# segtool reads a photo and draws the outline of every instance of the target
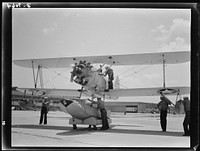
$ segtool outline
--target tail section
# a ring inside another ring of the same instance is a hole
[[[120,89],[120,84],[119,77],[117,76],[115,81],[114,84],[114,88],[116,89]]]

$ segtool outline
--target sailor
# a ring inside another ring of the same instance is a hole
[[[102,65],[100,65],[100,67],[97,71],[100,73],[102,73]]]
[[[104,101],[101,100],[101,98],[97,98],[97,108],[100,109],[102,121],[102,125],[101,130],[105,130],[109,129],[109,127],[107,117],[107,112],[105,108]]]
[[[183,123],[184,132],[183,136],[190,136],[190,127],[189,129],[190,123],[190,102],[188,98],[189,97],[184,97],[183,100],[180,101],[183,103],[185,113],[185,117]]]
[[[83,62],[81,59],[79,62],[79,65],[84,63]]]
[[[86,65],[87,68],[92,69],[93,67],[89,61]]]
[[[104,74],[104,76],[108,75],[108,89],[113,89],[113,82],[112,82],[114,79],[114,74],[113,70],[109,67],[107,65],[106,70]]]
[[[86,67],[86,60],[84,60],[83,63]]]
[[[77,64],[76,62],[73,68],[73,71],[69,73],[71,73],[70,83],[71,82],[73,82],[73,78],[75,77],[76,68]]]
[[[86,61],[84,60],[85,61],[80,60],[79,63],[80,66],[81,64],[85,66],[86,66]]]
[[[43,119],[44,117],[44,122],[45,126],[47,123],[47,115],[49,108],[49,102],[47,97],[45,97],[42,104],[41,111],[40,120],[39,124],[42,124],[43,123]]]
[[[171,103],[171,101],[166,97],[161,93],[163,92],[159,93],[161,94],[161,98],[160,96],[161,101],[157,104],[157,106],[160,111],[160,122],[163,133],[164,132],[166,131],[167,123],[167,117],[168,105],[172,104]]]

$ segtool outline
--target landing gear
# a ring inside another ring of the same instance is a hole
[[[92,125],[89,125],[88,129],[89,131],[93,130],[97,130],[96,124],[95,126],[94,124],[92,129]]]
[[[97,130],[97,128],[94,124],[93,126],[93,130]]]
[[[76,124],[73,124],[73,129],[76,130],[77,130],[77,128]]]

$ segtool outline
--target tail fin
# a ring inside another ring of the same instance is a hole
[[[120,89],[120,84],[119,77],[117,76],[115,81],[114,84],[114,88],[116,89]]]

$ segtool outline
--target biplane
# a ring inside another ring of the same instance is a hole
[[[187,51],[182,51],[180,52],[160,52],[152,53],[130,54],[117,55],[93,56],[66,57],[56,58],[32,59],[18,60],[14,60],[14,64],[23,67],[28,68],[32,68],[33,72],[34,84],[34,88],[17,88],[18,91],[24,92],[35,95],[42,96],[60,98],[59,105],[63,112],[69,113],[72,117],[68,123],[73,124],[75,130],[76,128],[76,124],[81,124],[96,125],[101,124],[101,120],[100,111],[95,107],[91,105],[91,99],[93,102],[95,98],[102,98],[102,100],[111,99],[116,99],[120,97],[149,96],[159,96],[161,92],[166,95],[186,94],[190,94],[190,87],[185,86],[177,87],[166,87],[165,80],[165,64],[177,64],[186,62],[190,61],[190,53]],[[100,63],[101,67],[106,66],[113,66],[136,65],[145,65],[149,64],[154,65],[159,65],[159,64],[163,66],[163,87],[135,88],[123,89],[119,87],[119,80],[117,77],[114,82],[115,84],[113,89],[108,89],[107,79],[105,77],[100,71],[92,66]],[[81,85],[81,89],[55,89],[43,88],[43,84],[41,83],[41,88],[37,88],[38,78],[42,81],[42,70],[49,68],[72,68],[71,77],[71,82]],[[109,123],[111,123],[111,120],[108,116]],[[89,99],[82,99],[83,96]],[[37,73],[34,73],[36,69]]]

